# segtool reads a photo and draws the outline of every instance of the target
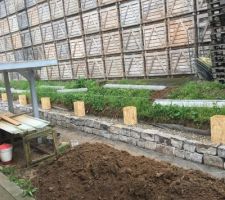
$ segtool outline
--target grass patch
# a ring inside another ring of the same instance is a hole
[[[23,190],[23,194],[24,196],[28,196],[33,197],[35,193],[37,190],[37,188],[36,188],[32,185],[31,181],[26,179],[22,178],[19,177],[15,167],[3,167],[0,171],[1,172],[8,177],[11,182],[13,182]]]

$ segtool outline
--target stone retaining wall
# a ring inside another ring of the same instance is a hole
[[[60,113],[59,111],[45,111],[40,109],[40,115],[42,119],[49,120],[52,124],[67,128],[72,128],[75,130],[79,130],[89,134],[93,134],[109,139],[117,141],[121,141],[138,147],[156,151],[165,154],[175,156],[180,158],[207,165],[218,167],[224,169],[225,167],[224,160],[225,162],[225,145],[216,145],[209,142],[200,142],[196,140],[190,140],[184,137],[173,135],[175,134],[169,134],[163,130],[153,129],[147,129],[136,127],[131,127],[120,124],[108,123],[110,122],[95,119],[88,117],[76,117],[71,114]],[[23,106],[16,104],[14,106],[17,112],[31,112],[32,108],[29,106]],[[0,110],[7,110],[7,104],[0,101]]]

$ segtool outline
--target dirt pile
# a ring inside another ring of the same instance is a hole
[[[38,170],[37,175],[34,181],[35,185],[39,188],[37,195],[37,200],[122,200],[173,200],[182,200],[186,199],[190,200],[203,200],[207,199],[214,200],[225,199],[225,184],[224,180],[217,180],[210,177],[199,172],[193,171],[189,171],[178,168],[165,163],[157,162],[144,157],[135,157],[123,151],[119,151],[106,145],[97,143],[98,144],[84,144],[77,147],[49,165]]]

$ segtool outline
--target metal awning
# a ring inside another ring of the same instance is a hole
[[[17,72],[19,73],[27,79],[30,85],[30,91],[32,100],[32,104],[34,117],[39,118],[38,103],[36,90],[35,85],[35,70],[45,67],[56,65],[58,64],[57,60],[34,60],[30,61],[16,62],[0,63],[0,73],[3,73],[6,90],[7,95],[8,99],[8,107],[9,111],[13,113],[14,112],[13,105],[13,99],[9,80],[8,73],[9,72]]]

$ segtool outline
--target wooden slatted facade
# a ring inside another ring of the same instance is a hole
[[[59,60],[59,64],[48,69],[45,68],[38,72],[42,79],[76,79],[80,77],[91,78],[141,77],[162,76],[169,76],[181,74],[193,74],[195,71],[195,57],[198,55],[209,55],[210,32],[206,0],[0,0],[0,62],[29,60],[36,59],[55,59]],[[197,40],[198,45],[194,45]],[[20,76],[11,76],[20,78]]]

